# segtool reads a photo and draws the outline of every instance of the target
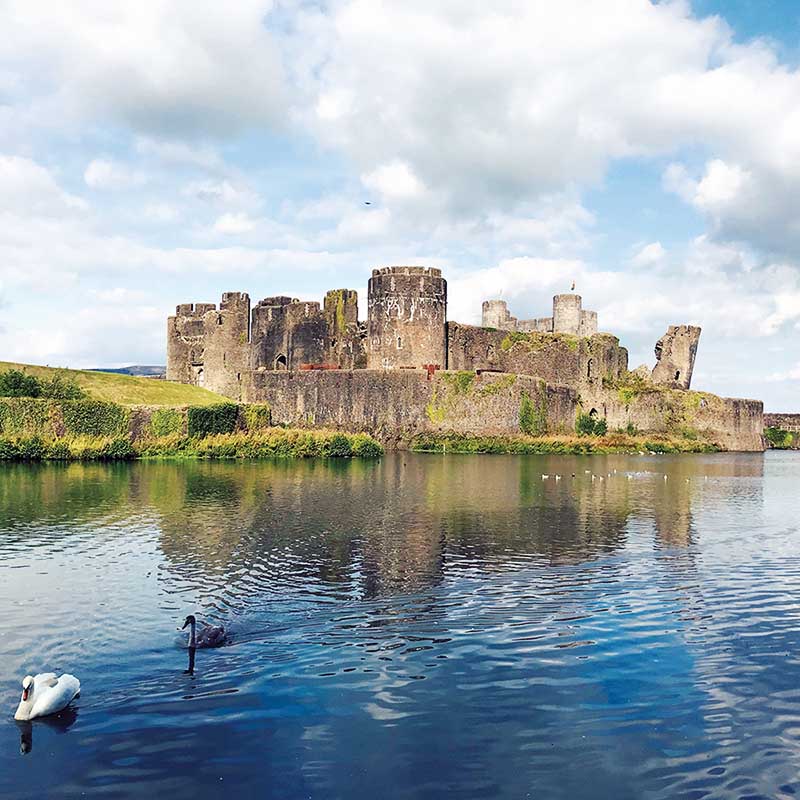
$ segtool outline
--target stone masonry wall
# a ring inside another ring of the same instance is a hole
[[[536,376],[552,384],[569,386],[575,389],[601,384],[604,377],[618,379],[627,369],[627,350],[619,345],[619,340],[609,334],[598,334],[590,338],[581,338],[566,335],[533,333],[527,334],[496,331],[451,322],[447,324],[448,336],[448,368],[457,370],[470,369],[490,370]]]
[[[515,435],[520,433],[520,411],[523,395],[528,395],[541,417],[543,432],[569,432],[574,430],[577,395],[566,387],[549,386],[534,377],[512,375],[438,372],[429,380],[426,372],[419,370],[386,371],[381,370],[330,371],[314,372],[254,372],[245,399],[249,402],[264,402],[270,404],[273,423],[300,426],[330,427],[350,431],[366,431],[389,443],[406,441],[420,432],[451,432],[480,435]]]
[[[582,413],[596,413],[597,417],[606,419],[609,429],[625,429],[629,424],[643,432],[654,432],[682,435],[695,431],[706,436],[725,450],[738,451],[764,451],[763,429],[764,425],[762,401],[732,398],[723,398],[707,393],[668,389],[661,389],[626,394],[624,390],[599,388],[581,393],[580,401]]]
[[[666,333],[658,341],[655,346],[655,353],[657,362],[652,372],[652,381],[656,384],[687,390],[690,388],[698,344],[701,331],[700,327],[687,325],[669,326]]]

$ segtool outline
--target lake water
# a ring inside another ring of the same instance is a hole
[[[563,798],[792,797],[800,788],[800,543],[797,520],[800,453],[742,455],[565,457],[389,455],[377,462],[140,463],[125,465],[4,466],[0,471],[0,794],[4,798],[146,797],[405,798]],[[76,673],[84,689],[72,712],[22,726],[13,720],[23,674],[50,670]],[[232,631],[228,647],[197,652],[192,675],[179,624],[192,612]]]

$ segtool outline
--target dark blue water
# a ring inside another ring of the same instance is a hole
[[[771,453],[675,457],[480,457],[391,455],[378,462],[205,463],[2,467],[0,477],[0,792],[3,798],[143,797],[410,798],[699,798],[792,797],[800,788],[800,545],[797,520],[800,455]],[[23,675],[51,670],[74,672],[84,689],[70,714],[22,726],[12,720]],[[229,646],[197,653],[192,675],[178,625],[191,612],[231,630]]]

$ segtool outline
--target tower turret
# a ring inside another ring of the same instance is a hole
[[[446,321],[447,285],[439,269],[416,266],[396,266],[373,270],[368,286],[368,347],[367,368],[421,367],[426,364],[435,364],[444,368],[446,361],[445,325]]]

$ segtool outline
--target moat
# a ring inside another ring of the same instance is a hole
[[[4,798],[140,797],[421,798],[590,798],[790,796],[800,790],[800,562],[796,505],[800,455],[778,451],[763,453],[665,456],[449,456],[391,453],[378,460],[9,465],[0,469],[0,702],[0,795]],[[50,669],[80,676],[83,694],[66,717],[22,727],[12,720],[22,674]],[[177,628],[188,612],[229,627],[230,645],[196,654],[194,674],[186,674],[188,655]]]

